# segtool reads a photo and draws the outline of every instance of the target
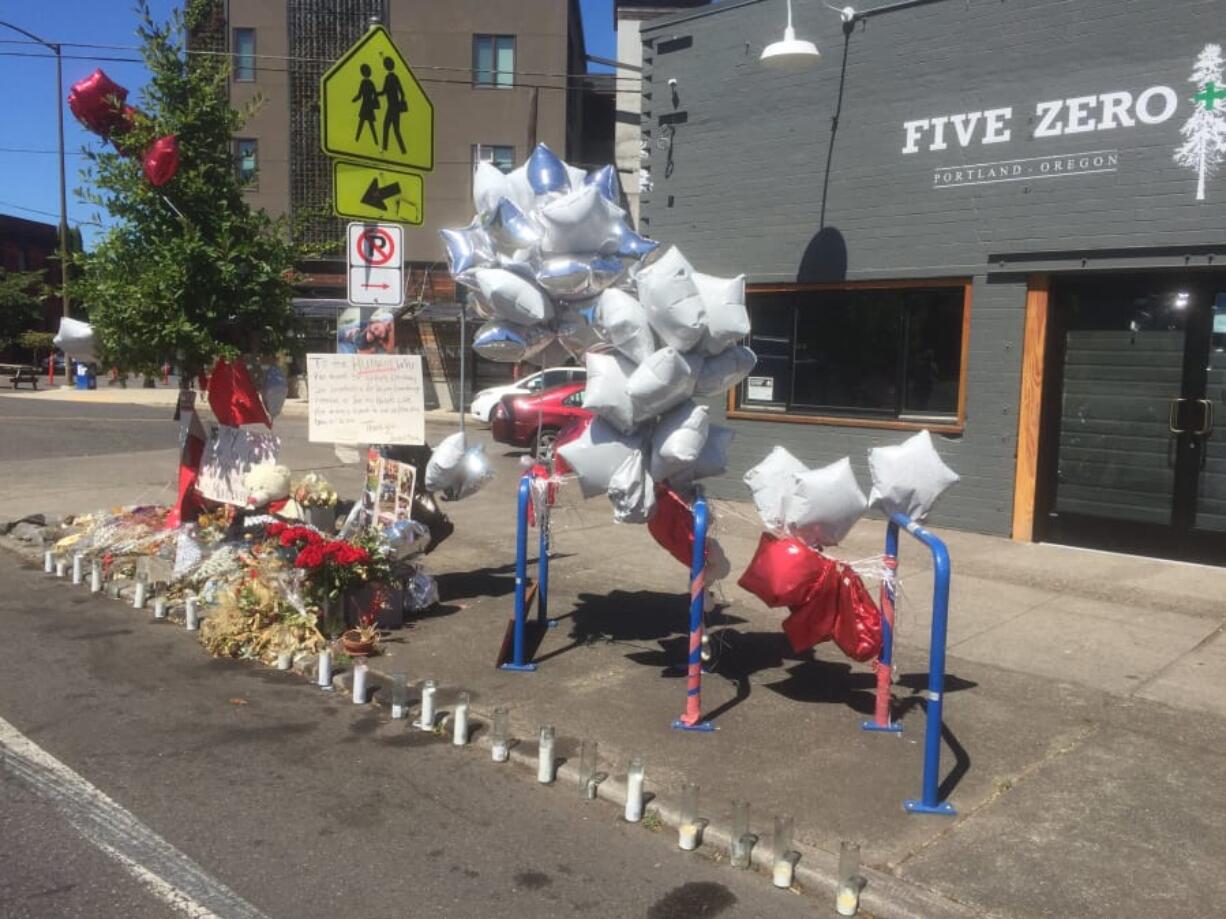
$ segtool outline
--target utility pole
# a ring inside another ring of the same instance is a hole
[[[56,70],[56,100],[58,148],[59,200],[59,242],[62,314],[65,318],[70,315],[68,284],[68,227],[66,193],[66,175],[63,106],[64,96],[62,88],[62,46],[58,43],[49,42],[22,28],[5,21],[0,21],[0,26],[4,26],[25,36],[51,50],[55,54]],[[67,381],[71,385],[71,371],[70,362],[65,354],[65,373]],[[49,356],[50,366],[54,367],[54,355]]]

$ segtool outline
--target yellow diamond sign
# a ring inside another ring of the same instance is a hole
[[[331,156],[429,171],[433,169],[433,106],[385,28],[375,25],[321,77],[321,121],[323,150]]]

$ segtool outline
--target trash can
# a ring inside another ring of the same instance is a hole
[[[87,365],[87,370],[88,390],[97,390],[97,373],[94,364]]]
[[[78,390],[86,390],[90,388],[89,381],[90,374],[88,366],[83,363],[77,363],[76,368],[76,379],[75,388]]]

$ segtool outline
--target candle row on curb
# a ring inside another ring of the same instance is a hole
[[[866,880],[859,872],[859,845],[844,841],[841,846],[835,911],[842,916],[855,916]],[[772,883],[779,888],[791,888],[800,854],[792,849],[793,821],[789,814],[775,817],[772,859]],[[698,816],[698,785],[690,783],[683,786],[678,826],[678,848],[690,852],[700,847],[707,820]],[[749,868],[757,836],[749,832],[749,803],[734,800],[729,848],[732,867]],[[623,816],[627,822],[639,823],[644,815],[645,766],[642,756],[633,756],[628,765]],[[598,744],[593,740],[582,740],[579,753],[578,786],[582,797],[594,800],[604,775],[597,772]],[[556,780],[556,730],[551,724],[540,727],[537,763],[537,782],[552,785]],[[491,757],[494,762],[507,762],[510,755],[509,710],[500,706],[493,711],[491,731]],[[469,742],[470,693],[460,691],[449,719],[452,745],[465,746]],[[422,685],[420,716],[412,725],[422,731],[434,731],[438,719],[436,707],[437,681],[428,678]],[[401,672],[392,674],[392,719],[403,720],[408,714],[407,677]],[[353,704],[368,703],[369,665],[360,658],[353,667],[351,691]],[[317,658],[316,683],[322,690],[333,690],[333,657],[330,649],[323,650]],[[69,576],[68,560],[48,549],[44,556],[44,571],[60,579]],[[185,630],[199,630],[199,598],[188,596],[184,602]],[[102,592],[104,583],[101,561],[92,559],[89,570],[90,593]],[[134,583],[132,607],[144,609],[148,601],[148,581],[138,578]],[[77,585],[85,584],[83,553],[74,553],[71,562],[71,583]],[[163,596],[153,597],[153,619],[167,619],[167,599]],[[276,669],[288,671],[293,668],[293,652],[279,652]],[[112,581],[107,585],[110,596],[119,599],[120,583]]]
[[[86,585],[85,568],[86,556],[80,552],[73,553],[70,570],[66,558],[55,554],[51,549],[44,552],[44,572],[63,578],[71,571],[71,583],[76,586]],[[88,584],[91,595],[101,593],[105,589],[111,599],[121,599],[121,583],[117,580],[105,581],[101,560],[90,559]],[[190,596],[184,600],[185,630],[193,631],[198,630],[200,621],[198,597]],[[133,582],[132,607],[136,609],[145,609],[149,601],[149,581],[144,578],[138,578]],[[153,617],[157,620],[168,619],[168,602],[166,596],[153,596]],[[279,669],[290,669],[288,664]]]

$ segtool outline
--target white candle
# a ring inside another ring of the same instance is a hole
[[[500,741],[494,743],[491,749],[492,758],[493,762],[499,763],[507,761],[509,754],[509,747],[506,741]]]
[[[435,696],[438,684],[433,680],[426,680],[422,689],[421,712],[419,721],[414,724],[422,730],[432,730],[436,719],[435,708]]]
[[[102,589],[102,567],[100,561],[95,560],[91,563],[90,584],[90,589],[91,593],[99,593]]]
[[[405,714],[405,706],[401,703],[394,703],[391,706],[391,718],[394,720],[399,720],[404,718]]]
[[[72,585],[80,585],[83,581],[83,566],[81,553],[75,553],[73,557],[72,572]]]
[[[469,702],[465,699],[456,703],[453,718],[453,732],[452,743],[456,746],[463,746],[467,743],[469,727]]]
[[[192,631],[197,630],[199,626],[199,620],[197,608],[198,599],[193,596],[188,596],[185,601],[185,629]]]
[[[778,888],[786,889],[792,886],[794,874],[794,867],[790,859],[784,858],[779,858],[775,863],[773,867],[772,878],[773,884]]]
[[[627,778],[627,785],[624,817],[627,822],[636,823],[642,819],[643,813],[643,801],[644,769],[642,761],[637,757],[631,760]]]
[[[538,762],[537,779],[540,784],[552,784],[555,779],[554,771],[555,767],[555,729],[548,725],[541,728],[538,756]]]
[[[160,596],[155,598],[154,603],[153,611],[155,619],[165,619],[167,614],[166,605],[166,599]]]
[[[836,897],[836,912],[841,916],[855,916],[858,910],[859,898],[859,885],[854,878],[839,886]]]
[[[53,551],[47,550],[44,555],[44,571],[49,574],[54,572],[55,568],[55,559]]]
[[[352,700],[354,704],[365,704],[366,700],[366,689],[368,668],[365,662],[359,662],[355,666],[353,672]]]
[[[691,822],[680,824],[679,831],[679,848],[686,851],[693,851],[698,847],[699,828],[698,824]]]
[[[330,650],[325,649],[318,655],[317,668],[317,684],[321,689],[328,690],[332,690],[332,663]]]
[[[293,664],[293,651],[282,651],[278,653],[277,662],[277,669],[283,671],[287,671],[291,669]]]
[[[58,578],[65,578],[67,571],[67,564],[65,560],[61,558],[55,560],[55,576]]]
[[[143,609],[146,601],[147,587],[146,581],[138,580],[135,585],[133,601],[133,608],[138,609]]]

